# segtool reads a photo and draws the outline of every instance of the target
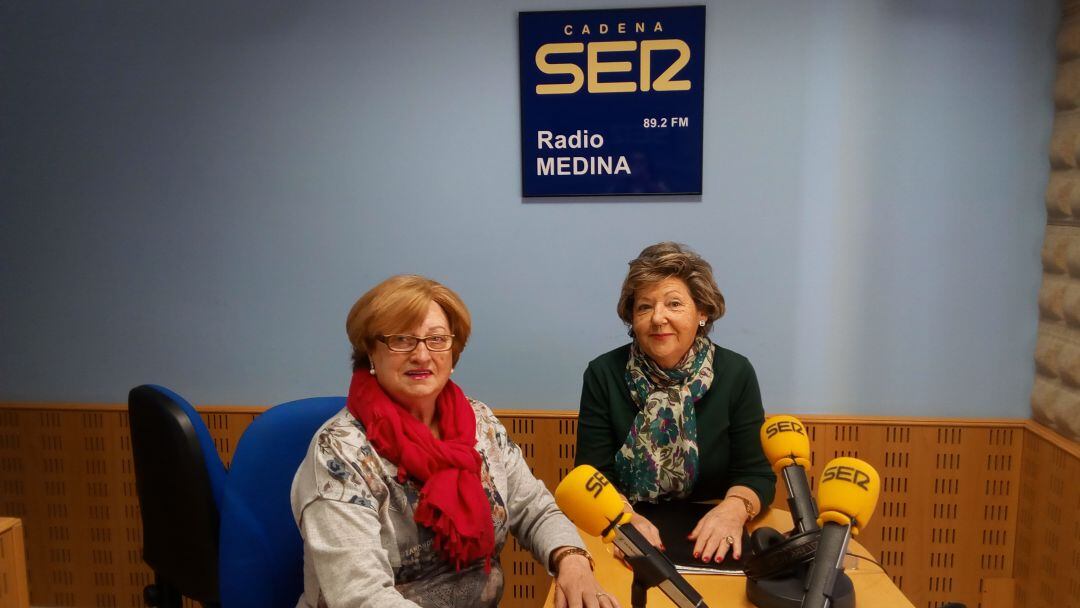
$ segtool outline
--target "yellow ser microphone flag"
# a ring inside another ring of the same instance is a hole
[[[810,467],[810,443],[805,427],[797,418],[787,415],[777,415],[767,419],[759,430],[763,450],[777,475],[783,478],[788,496],[788,505],[798,533],[816,531],[818,511],[809,487],[808,474]]]
[[[843,570],[843,558],[850,538],[867,526],[876,507],[880,491],[880,478],[877,472],[870,464],[856,458],[840,457],[832,460],[826,465],[822,474],[818,494],[819,514],[818,523],[821,527],[821,534],[814,561],[805,582],[806,588],[800,608],[829,608],[837,596],[836,582]]]
[[[615,536],[615,526],[629,521],[629,516],[623,513],[624,504],[618,492],[604,476],[595,467],[588,465],[581,465],[572,470],[558,485],[555,492],[555,501],[572,522],[588,534],[602,537],[605,542],[611,542]]]
[[[797,418],[787,415],[778,415],[768,418],[762,426],[760,432],[761,443],[767,459],[772,465],[775,472],[779,475],[782,468],[796,464],[810,470],[810,443],[804,427]]]
[[[851,524],[853,537],[868,525],[878,502],[880,491],[880,476],[874,468],[864,461],[849,457],[840,457],[834,459],[827,464],[822,474],[818,496],[819,516],[818,523],[823,526],[826,521],[843,525]]]
[[[618,492],[597,469],[589,465],[580,465],[571,471],[558,485],[555,492],[556,503],[568,518],[587,534],[602,537],[605,542],[613,542],[623,553],[627,562],[635,572],[631,591],[633,605],[643,607],[648,587],[657,586],[680,608],[708,608],[701,596],[677,571],[673,563],[648,542],[629,522],[630,516],[623,513],[623,502]]]

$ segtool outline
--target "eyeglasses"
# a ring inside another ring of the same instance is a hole
[[[382,342],[393,352],[412,352],[420,342],[424,342],[427,349],[431,352],[443,352],[449,350],[452,346],[454,334],[439,334],[423,337],[400,334],[385,335],[375,338]]]

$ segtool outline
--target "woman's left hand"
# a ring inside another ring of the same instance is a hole
[[[558,573],[556,579],[554,603],[555,608],[619,608],[619,602],[612,596],[607,594],[600,586],[593,573],[588,560],[584,557],[579,555],[568,555],[560,561]]]
[[[725,499],[708,512],[698,523],[688,537],[695,542],[693,553],[695,559],[700,559],[704,562],[722,562],[729,549],[737,560],[741,555],[741,545],[743,528],[747,520],[747,513],[744,504],[736,499]]]

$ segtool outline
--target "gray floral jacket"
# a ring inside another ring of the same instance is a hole
[[[413,516],[420,487],[410,480],[399,484],[396,479],[397,466],[376,454],[361,424],[346,408],[327,421],[314,436],[307,455],[294,477],[291,499],[293,513],[304,539],[304,565],[305,589],[297,608],[424,607],[497,606],[503,590],[503,572],[497,558],[509,532],[546,567],[551,550],[564,545],[583,546],[575,527],[566,519],[541,481],[536,479],[501,423],[485,404],[469,399],[477,418],[477,450],[482,457],[481,480],[490,502],[497,554],[487,575],[481,562],[457,571],[434,551],[432,532],[414,523]]]

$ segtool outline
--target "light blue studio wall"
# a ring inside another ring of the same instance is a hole
[[[520,195],[515,11],[557,7],[525,2],[181,3],[166,4],[7,2],[0,12],[0,400],[122,401],[129,386],[148,381],[167,383],[201,403],[263,403],[346,390],[348,371],[344,316],[357,296],[390,273],[418,272],[440,279],[463,295],[474,315],[476,332],[454,376],[468,391],[496,407],[574,408],[586,361],[627,339],[613,309],[627,261],[648,243],[671,238],[689,243],[711,260],[730,306],[713,337],[755,362],[768,408],[800,412],[1022,417],[1028,415],[1047,163],[1057,5],[1053,2],[810,2],[716,2],[708,4],[704,195],[697,197],[522,202]]]

